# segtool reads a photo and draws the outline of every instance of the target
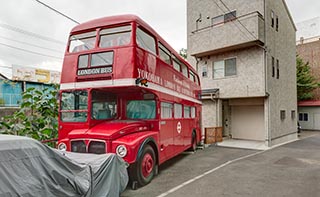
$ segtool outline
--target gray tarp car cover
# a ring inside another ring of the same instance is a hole
[[[25,137],[4,135],[0,135],[0,196],[37,196],[41,197],[56,196],[66,197],[69,196],[94,196],[103,197],[101,196],[115,197],[120,196],[120,194],[126,187],[128,181],[128,177],[125,162],[115,154],[108,154],[100,155],[76,153],[62,152],[48,147],[35,140]]]

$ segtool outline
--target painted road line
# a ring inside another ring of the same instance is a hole
[[[269,150],[263,150],[265,151],[258,152],[248,155],[232,160],[228,161],[225,163],[202,174],[187,181],[173,188],[168,191],[157,196],[158,197],[164,197],[169,195],[187,185],[195,181],[212,173],[228,165],[238,161],[244,159],[257,155],[261,154]]]

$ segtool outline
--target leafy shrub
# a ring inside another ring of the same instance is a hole
[[[28,136],[40,141],[46,140],[53,139],[57,138],[58,132],[58,102],[57,97],[58,87],[59,86],[55,85],[53,90],[46,89],[40,90],[33,88],[28,88],[22,95],[22,100],[20,105],[20,109],[13,114],[14,115],[6,116],[0,121],[0,128],[2,134],[8,134],[24,136]],[[54,143],[50,143],[49,146],[54,146]]]

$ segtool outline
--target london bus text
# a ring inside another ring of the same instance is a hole
[[[93,153],[97,154],[114,153],[123,158],[129,165],[129,175],[132,182],[141,186],[148,184],[157,173],[158,165],[188,149],[194,150],[201,139],[200,124],[201,103],[198,99],[200,88],[199,78],[195,70],[168,45],[151,27],[138,17],[133,15],[119,15],[93,20],[74,27],[71,32],[64,59],[61,77],[59,119],[59,132],[58,149],[82,153]]]

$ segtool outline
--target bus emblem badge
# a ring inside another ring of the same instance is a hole
[[[177,131],[180,135],[181,132],[181,129],[182,127],[180,122],[178,122],[177,125]]]

